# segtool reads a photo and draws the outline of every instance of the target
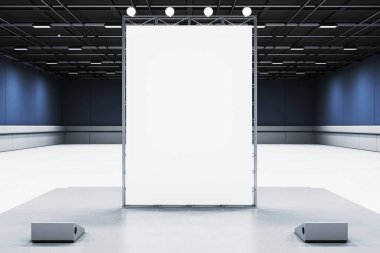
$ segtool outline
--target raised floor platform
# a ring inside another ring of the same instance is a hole
[[[196,209],[187,208],[179,209],[159,209],[155,208],[139,209],[124,209],[120,208],[121,192],[119,188],[66,188],[56,189],[0,215],[0,248],[2,253],[13,252],[114,252],[163,252],[167,253],[176,252],[237,252],[241,253],[266,252],[380,252],[380,215],[323,189],[297,187],[293,188],[282,187],[278,188],[263,187],[259,189],[260,200],[258,209],[232,209],[228,208]],[[30,225],[31,221],[74,221],[85,227],[86,233],[75,244],[33,244],[30,240]],[[349,225],[349,242],[345,244],[304,244],[293,232],[295,227],[305,221],[347,221]]]

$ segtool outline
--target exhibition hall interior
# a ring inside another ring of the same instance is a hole
[[[380,252],[380,184],[380,2],[375,0],[59,0],[0,0],[0,252],[232,252]]]

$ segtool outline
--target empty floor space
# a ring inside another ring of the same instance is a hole
[[[380,186],[377,179],[380,174],[380,153],[374,152],[322,145],[283,145],[259,144],[259,187],[307,187],[324,188],[380,214],[380,203],[376,200],[380,191]],[[95,145],[57,145],[0,153],[0,167],[2,171],[0,175],[0,211],[3,212],[56,188],[71,187],[121,187],[121,145]]]

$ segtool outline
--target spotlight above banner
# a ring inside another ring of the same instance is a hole
[[[174,8],[170,7],[168,7],[165,9],[165,13],[168,17],[172,17],[173,16],[175,12]]]

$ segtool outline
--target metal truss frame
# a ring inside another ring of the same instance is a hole
[[[214,16],[210,17],[200,16],[175,16],[171,17],[163,16],[134,16],[136,17],[123,16],[122,19],[122,206],[130,208],[133,207],[146,207],[150,208],[163,207],[173,208],[184,207],[197,207],[201,208],[220,207],[232,207],[236,208],[243,207],[257,207],[257,155],[257,17],[255,16],[246,17],[236,16]],[[129,25],[211,25],[230,25],[234,26],[243,25],[248,25],[252,26],[252,83],[252,91],[253,99],[252,104],[253,108],[252,123],[252,127],[253,141],[252,139],[253,151],[252,157],[253,159],[253,172],[252,205],[245,205],[241,206],[233,205],[137,205],[126,205],[126,182],[125,178],[127,174],[126,164],[125,163],[126,155],[125,151],[126,141],[126,84],[127,69],[126,62],[126,37],[127,39],[126,28]]]

